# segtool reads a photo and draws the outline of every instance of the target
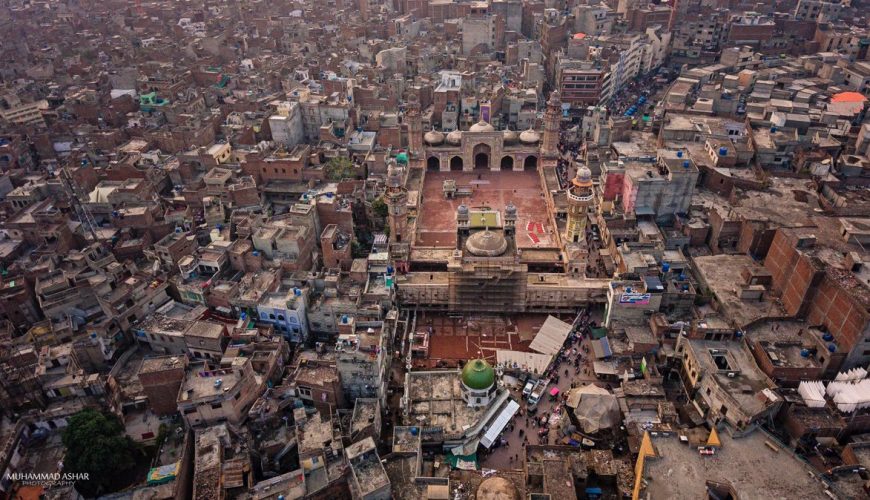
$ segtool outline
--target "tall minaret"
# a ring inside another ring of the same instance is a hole
[[[580,166],[567,191],[568,210],[566,232],[565,236],[566,242],[577,242],[584,241],[589,209],[593,205],[594,195],[593,183],[591,171],[586,166]]]
[[[395,161],[392,160],[388,167],[387,186],[385,197],[388,208],[388,220],[390,232],[390,242],[404,242],[408,241],[407,234],[407,202],[408,200],[407,191],[404,185],[403,170]]]
[[[418,101],[416,95],[412,94],[407,105],[406,115],[408,132],[408,145],[411,156],[422,157],[424,153],[423,148],[423,141],[422,118],[420,110],[420,106]]]
[[[550,96],[544,116],[544,130],[541,151],[543,157],[550,158],[554,158],[558,156],[558,148],[560,136],[561,106],[560,96],[558,91],[553,91]]]

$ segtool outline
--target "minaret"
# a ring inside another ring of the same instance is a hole
[[[568,211],[566,233],[566,242],[577,242],[584,241],[589,209],[593,205],[594,195],[592,176],[591,172],[586,166],[580,166],[567,191]]]
[[[388,218],[390,233],[389,238],[392,243],[407,241],[407,191],[404,185],[403,170],[395,161],[391,161],[388,167],[387,188],[385,196],[388,207]]]
[[[406,114],[408,133],[408,145],[411,157],[421,157],[424,155],[423,146],[423,141],[422,118],[420,110],[420,106],[416,96],[412,94],[407,105]]]
[[[554,158],[558,156],[558,148],[560,136],[561,106],[561,99],[558,91],[553,91],[550,96],[544,116],[544,130],[541,151],[543,157],[548,158]]]
[[[515,235],[517,216],[517,207],[511,202],[507,202],[509,203],[505,206],[504,215],[504,232],[505,236],[509,237],[513,237]]]

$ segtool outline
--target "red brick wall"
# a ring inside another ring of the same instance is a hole
[[[816,292],[809,306],[807,317],[808,323],[824,325],[834,336],[841,349],[848,351],[852,349],[861,339],[870,317],[866,309],[836,282],[825,276],[816,288]]]
[[[784,231],[777,231],[765,261],[765,266],[772,274],[773,288],[781,294],[783,305],[790,315],[795,315],[799,313],[807,296],[814,277],[814,271],[807,261],[800,264],[801,258],[794,246],[794,241]]]
[[[153,411],[160,415],[173,414],[177,412],[177,405],[176,401],[179,389],[184,378],[185,369],[180,367],[175,369],[158,372],[146,373],[140,373],[139,378],[143,387],[143,391],[148,397],[150,406]]]

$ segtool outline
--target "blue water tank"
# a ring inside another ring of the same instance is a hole
[[[240,315],[240,319],[243,320],[247,319],[246,318],[246,313],[244,312],[243,311]]]
[[[690,166],[690,162],[687,160],[686,159],[683,163],[683,167],[685,168],[689,168]]]
[[[726,156],[727,154],[727,148],[725,147],[720,147],[719,150],[719,156]]]
[[[808,358],[810,355],[810,351],[807,349],[801,349],[800,353],[801,357],[806,358]]]
[[[260,253],[260,252],[255,250],[255,251],[252,252],[252,254],[254,257],[258,257]]]
[[[176,227],[175,229],[175,233],[177,233],[177,234],[182,232],[182,228],[180,227]]]
[[[294,296],[301,296],[301,289],[297,288],[293,288]]]
[[[770,130],[771,133],[776,133],[777,131],[777,127],[771,127]]]
[[[828,348],[829,352],[834,353],[836,350],[837,349],[835,344],[831,343],[832,344],[828,344]]]
[[[665,273],[669,272],[670,266],[670,264],[666,262],[665,261],[662,265],[662,272],[666,272]]]
[[[686,275],[682,273],[679,275],[679,279],[682,281],[684,281],[686,279]]]
[[[342,315],[341,319],[341,323],[343,324],[347,324],[348,322],[348,316],[346,315]]]
[[[419,432],[417,427],[411,427],[410,429],[410,433],[414,436],[416,436],[418,433]]]
[[[392,274],[393,272],[393,268],[392,266],[388,266],[387,269],[387,274]]]
[[[834,338],[834,337],[831,333],[827,332],[822,335],[823,340],[829,342],[833,340]]]
[[[683,152],[681,151],[677,151],[677,156],[678,158],[682,158],[683,156]]]
[[[333,192],[330,192],[326,193],[327,198],[331,198],[330,199],[334,197],[334,193]]]
[[[223,229],[223,225],[219,223],[215,225],[217,226],[216,227],[219,231]]]
[[[743,334],[742,330],[737,330],[735,333],[735,337],[738,338],[742,338]]]

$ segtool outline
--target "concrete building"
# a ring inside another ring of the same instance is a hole
[[[675,350],[681,358],[680,371],[682,380],[688,391],[702,406],[705,418],[712,425],[726,423],[737,432],[750,428],[777,413],[782,403],[782,398],[773,391],[776,386],[757,366],[749,349],[741,339],[722,341],[712,341],[691,339],[679,335]]]
[[[234,424],[239,424],[246,418],[250,407],[259,396],[265,386],[265,379],[255,372],[250,358],[234,358],[229,366],[213,369],[209,362],[196,362],[190,364],[177,397],[177,407],[187,425],[193,427],[203,425],[210,425],[224,421]]]
[[[185,374],[188,364],[188,359],[184,356],[159,356],[144,359],[142,363],[138,375],[143,391],[148,398],[149,408],[158,415],[174,415],[178,412],[177,396],[185,378]]]
[[[388,500],[392,498],[389,479],[378,455],[374,440],[369,437],[345,448],[347,459],[351,472],[351,487],[352,497],[356,500]]]
[[[269,125],[271,132],[273,141],[285,148],[289,151],[298,145],[303,143],[305,139],[305,133],[303,124],[302,111],[298,102],[280,102],[276,105],[278,113],[269,117]]]

